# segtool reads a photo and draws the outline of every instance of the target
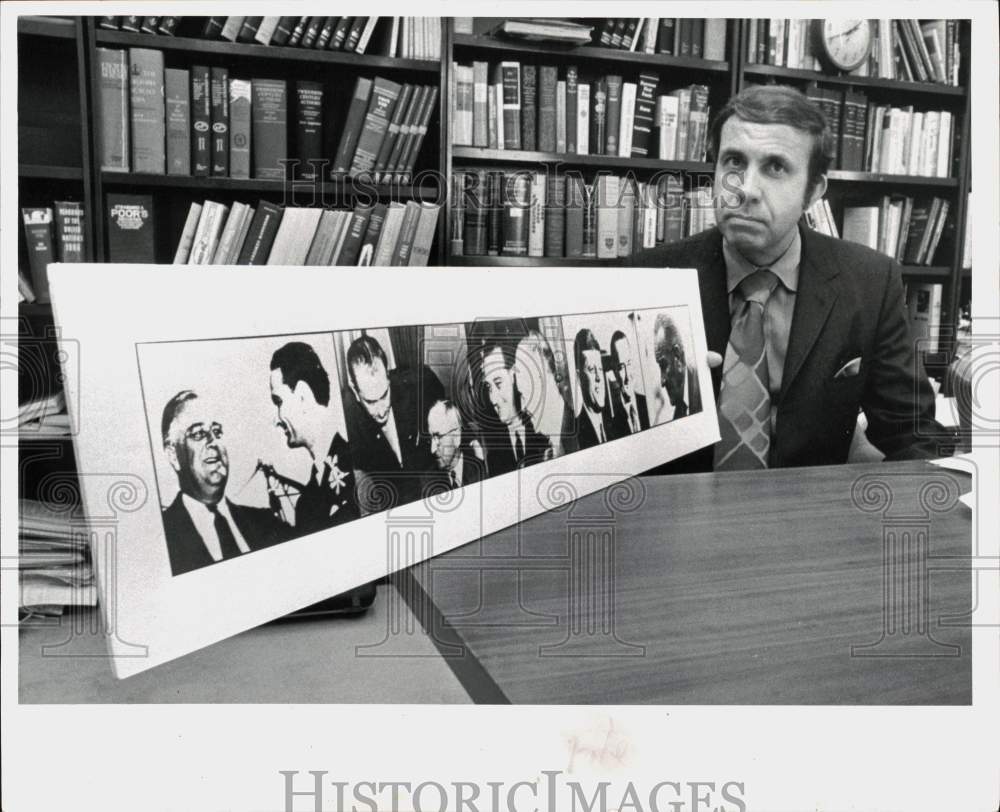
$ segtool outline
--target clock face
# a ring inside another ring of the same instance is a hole
[[[823,52],[831,63],[838,69],[847,71],[856,68],[867,58],[873,41],[870,20],[827,19],[820,21],[819,34]]]

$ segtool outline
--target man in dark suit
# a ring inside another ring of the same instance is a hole
[[[443,387],[433,371],[422,366],[415,370],[397,368],[389,371],[387,356],[378,341],[369,335],[363,335],[350,344],[346,357],[351,393],[344,396],[348,436],[356,468],[359,472],[362,512],[382,510],[422,498],[434,468],[425,423],[429,406],[444,396]]]
[[[543,461],[549,448],[548,438],[537,432],[530,417],[524,409],[515,371],[516,348],[508,337],[487,339],[478,352],[480,361],[478,371],[489,411],[484,417],[482,428],[489,476],[498,476]]]
[[[449,488],[457,488],[476,483],[487,477],[484,451],[480,443],[475,439],[467,436],[468,432],[462,424],[461,416],[458,409],[451,400],[439,400],[429,409],[427,421],[430,440],[430,448],[438,469]]]
[[[824,236],[799,225],[803,212],[823,195],[836,141],[821,110],[796,89],[778,86],[753,86],[730,99],[710,127],[709,145],[716,162],[715,190],[716,227],[682,241],[643,252],[630,263],[648,267],[696,267],[709,350],[725,356],[724,367],[713,370],[723,440],[716,448],[696,453],[665,470],[744,469],[846,462],[860,407],[868,418],[868,438],[890,459],[934,456],[937,452],[933,394],[915,353],[906,321],[900,269],[895,261],[868,248]]]
[[[223,428],[206,404],[192,390],[183,390],[169,400],[164,409],[161,422],[161,437],[166,456],[177,477],[180,492],[162,514],[170,564],[174,576],[284,541],[288,536],[286,527],[267,509],[238,505],[224,497],[229,471],[228,451],[222,440]]]
[[[591,330],[585,328],[578,331],[574,341],[574,355],[581,393],[582,401],[581,408],[577,415],[577,436],[581,450],[618,438],[618,432],[610,415],[610,409],[607,396],[607,382],[604,371],[601,347]]]
[[[277,410],[276,425],[284,432],[288,448],[305,448],[313,459],[310,481],[303,487],[295,507],[295,535],[305,535],[351,521],[359,517],[356,495],[356,483],[348,444],[337,429],[337,421],[330,404],[330,385],[329,376],[312,346],[303,342],[289,342],[274,352],[270,362],[270,388],[272,402]]]
[[[653,330],[654,342],[654,354],[660,373],[660,385],[665,396],[661,406],[654,419],[654,424],[659,424],[701,412],[702,406],[700,391],[696,368],[691,364],[679,330],[673,318],[665,312],[659,312],[655,317]]]
[[[628,338],[623,331],[617,330],[613,333],[610,344],[612,377],[615,383],[614,391],[616,404],[615,417],[617,435],[623,437],[649,428],[649,419],[646,396],[634,392],[634,363],[631,345]]]

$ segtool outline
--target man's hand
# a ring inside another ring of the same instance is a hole
[[[719,366],[723,363],[723,356],[716,352],[707,350],[706,359],[709,368],[713,369]]]

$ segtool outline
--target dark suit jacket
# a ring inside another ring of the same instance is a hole
[[[483,428],[481,439],[484,447],[489,477],[497,476],[543,461],[548,447],[548,439],[536,431],[528,414],[522,414],[522,421],[524,428],[524,456],[520,463],[516,462],[507,427],[498,421],[492,422]]]
[[[179,492],[175,499],[162,513],[166,539],[172,572],[175,576],[216,562],[210,555],[182,501],[182,497]],[[252,552],[289,539],[289,529],[267,509],[238,505],[226,499],[233,520]]]
[[[890,459],[935,457],[942,428],[933,420],[934,397],[925,373],[916,356],[906,317],[900,268],[893,259],[860,245],[834,239],[801,226],[802,248],[799,283],[780,392],[777,398],[777,419],[770,451],[770,467],[845,463],[860,407],[868,417],[868,437]],[[647,267],[697,267],[708,349],[724,355],[731,325],[721,231],[715,227],[687,239],[640,253],[626,264]],[[713,453],[709,447],[663,470],[711,470]],[[861,357],[860,374],[835,379],[835,375],[848,361]],[[722,367],[712,370],[713,388],[718,399]]]
[[[347,442],[337,433],[332,440],[328,456],[336,459],[336,467],[342,477],[342,485],[325,476],[325,459],[316,461],[322,480],[314,485],[308,484],[304,487],[297,501],[295,511],[295,534],[299,536],[323,530],[352,520],[360,516],[356,499],[356,479]]]
[[[687,416],[701,412],[702,408],[702,400],[698,378],[697,369],[693,367],[687,367],[687,389],[686,414],[680,416]],[[676,413],[676,406],[674,406],[675,413],[673,419],[680,419]],[[667,398],[665,390],[662,397]]]
[[[599,444],[599,438],[589,417],[586,413],[586,407],[583,407],[576,417],[577,425],[577,437],[579,449],[582,450]],[[616,423],[610,416],[609,412],[606,408],[601,414],[606,440],[610,441],[624,435],[619,433],[623,429],[626,435],[628,431],[627,426]]]
[[[615,437],[624,437],[632,434],[627,413],[619,390],[615,389],[615,401],[616,405],[614,423]],[[640,431],[649,428],[649,418],[646,397],[640,394],[632,393],[636,408]]]
[[[463,445],[461,449],[463,457],[462,482],[458,484],[462,486],[473,484],[488,478],[488,474],[485,460],[480,460],[469,446]]]
[[[427,413],[431,405],[444,396],[444,390],[436,375],[428,368],[422,366],[419,370],[395,369],[389,372],[390,397],[402,458],[402,464],[396,457],[381,428],[360,404],[352,391],[346,390],[343,394],[349,446],[356,471],[364,473],[369,484],[390,488],[396,494],[394,504],[403,504],[420,498],[427,477],[434,469],[428,437],[424,429]]]

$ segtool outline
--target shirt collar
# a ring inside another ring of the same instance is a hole
[[[768,266],[788,291],[795,292],[798,284],[802,245],[800,232],[796,227],[793,239],[782,256]],[[751,263],[723,238],[723,252],[726,265],[728,294],[732,294],[742,280],[762,266],[756,266]]]

